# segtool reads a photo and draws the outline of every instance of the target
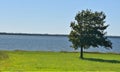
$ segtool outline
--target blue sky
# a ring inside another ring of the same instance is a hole
[[[5,32],[22,33],[39,33],[46,34],[44,33],[55,34],[69,34],[70,30],[70,22],[75,20],[74,19],[74,18],[77,12],[82,10],[85,9],[90,9],[94,11],[104,11],[107,16],[106,20],[106,24],[108,24],[110,25],[107,30],[107,35],[119,35],[120,37],[120,14],[119,16],[120,10],[120,0],[0,0],[0,32]]]

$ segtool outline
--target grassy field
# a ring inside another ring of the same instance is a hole
[[[84,55],[85,59],[79,59],[79,53],[61,52],[47,52],[31,51],[0,51],[0,53],[5,53],[5,59],[4,57],[2,58],[1,56],[0,63],[0,70],[3,71],[21,71],[19,72],[26,71],[106,71],[104,72],[109,71],[120,71],[120,55],[118,54],[108,54],[92,53],[84,53]],[[6,56],[7,55],[9,56]]]

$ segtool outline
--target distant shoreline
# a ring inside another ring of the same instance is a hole
[[[69,36],[66,34],[38,34],[26,33],[7,33],[1,32],[0,35],[17,35],[30,36]]]
[[[69,36],[66,34],[39,34],[35,33],[37,34],[29,33],[10,33],[0,32],[0,35],[17,35],[30,36]],[[120,36],[108,36],[106,37],[113,38],[120,38]]]

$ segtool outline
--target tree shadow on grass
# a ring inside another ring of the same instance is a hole
[[[118,60],[108,60],[104,59],[92,58],[84,58],[83,60],[93,61],[100,62],[113,63],[120,63],[120,61]]]

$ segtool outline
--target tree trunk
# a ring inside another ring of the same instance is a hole
[[[81,47],[80,58],[83,59],[83,47]]]

